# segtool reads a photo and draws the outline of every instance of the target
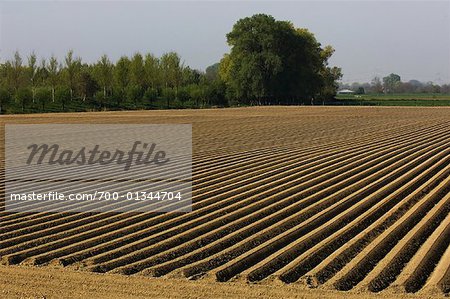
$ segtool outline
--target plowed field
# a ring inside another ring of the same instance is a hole
[[[2,265],[42,266],[52,272],[55,267],[85,272],[155,277],[162,283],[188,278],[196,281],[191,284],[242,285],[248,282],[288,289],[284,296],[295,295],[295,289],[315,289],[310,294],[333,290],[370,295],[371,291],[386,294],[446,295],[450,289],[450,108],[310,107],[263,107],[231,109],[122,112],[2,116],[0,124],[14,123],[193,123],[193,213],[16,213],[0,212],[0,256]]]

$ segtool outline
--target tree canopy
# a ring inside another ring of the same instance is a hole
[[[261,103],[295,103],[308,102],[317,98],[329,98],[335,94],[337,87],[336,82],[341,76],[341,69],[328,67],[328,60],[335,50],[330,46],[322,47],[313,34],[306,29],[297,28],[289,21],[277,21],[271,16],[263,14],[258,14],[240,20],[234,25],[232,31],[227,34],[227,41],[231,48],[231,52],[225,55],[221,62],[219,74],[222,80],[226,82],[231,94],[236,98],[248,103],[256,102]]]

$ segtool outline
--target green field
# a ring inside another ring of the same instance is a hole
[[[376,94],[354,95],[336,95],[336,104],[347,105],[354,105],[377,106],[450,106],[450,94],[438,94],[425,93],[421,94]]]

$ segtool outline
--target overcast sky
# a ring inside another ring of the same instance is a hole
[[[392,72],[399,74],[403,81],[414,79],[439,83],[450,82],[450,1],[433,2],[427,1],[318,1],[314,2],[300,1],[283,2],[277,1],[254,2],[250,1],[208,1],[158,2],[152,1],[130,2],[81,1],[73,2],[0,2],[0,60],[9,59],[16,49],[24,56],[34,50],[39,57],[48,57],[53,54],[62,59],[70,48],[85,61],[92,62],[105,53],[114,61],[122,55],[131,55],[136,51],[153,53],[157,55],[173,50],[179,53],[188,66],[204,70],[207,66],[219,61],[224,53],[229,51],[225,36],[238,19],[258,13],[267,13],[280,20],[290,20],[298,27],[305,27],[311,30],[323,45],[331,44],[336,50],[330,64],[342,67],[344,75],[344,82],[367,82],[376,75],[384,76]]]

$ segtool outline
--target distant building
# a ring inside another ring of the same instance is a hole
[[[337,94],[355,94],[355,92],[351,90],[347,89],[345,89],[337,91]]]

